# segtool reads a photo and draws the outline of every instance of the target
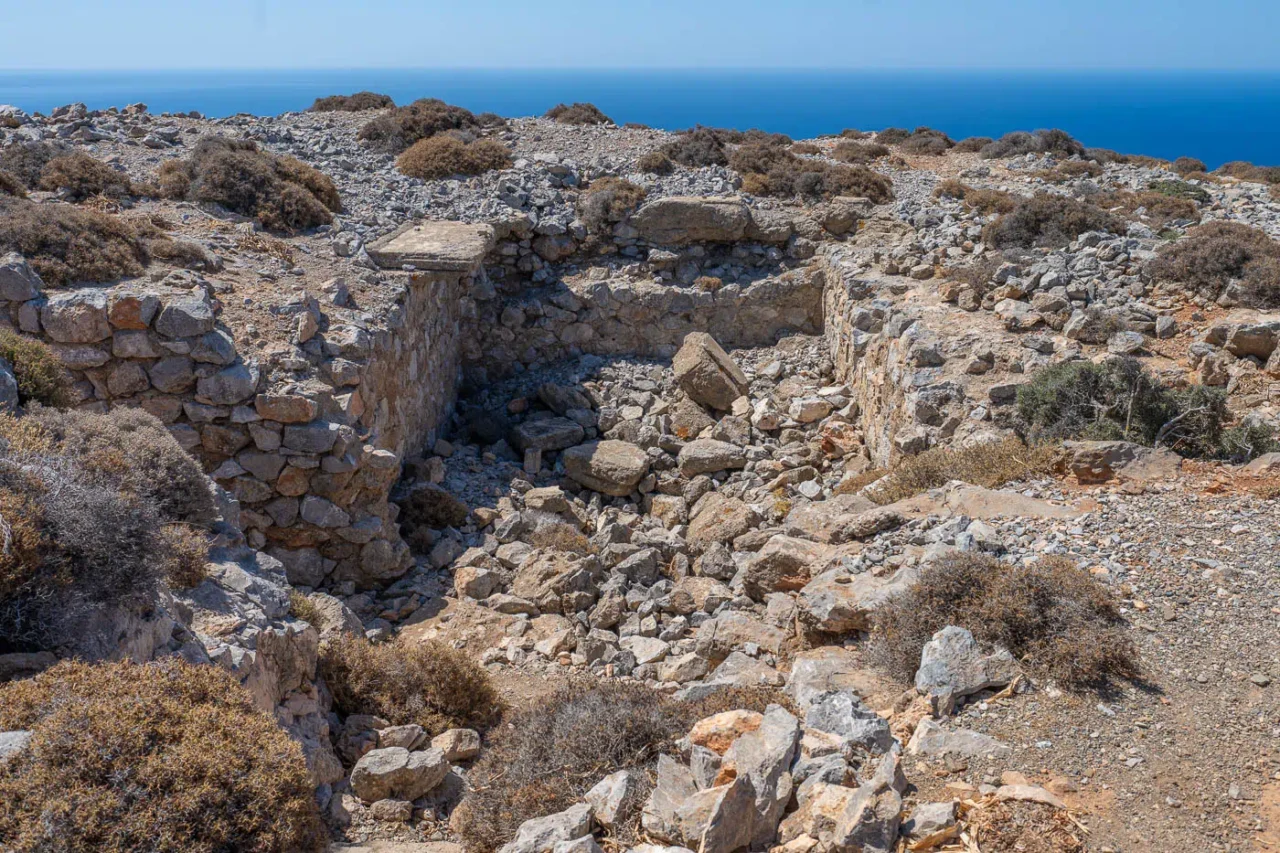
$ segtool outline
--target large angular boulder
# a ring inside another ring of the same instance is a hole
[[[822,694],[814,699],[806,714],[805,724],[807,729],[816,729],[836,736],[846,745],[866,753],[877,754],[886,752],[892,748],[894,741],[887,721],[865,706],[857,695],[846,690],[835,690]]]
[[[794,789],[790,769],[798,751],[802,732],[799,720],[780,706],[772,706],[764,714],[758,727],[737,737],[723,755],[718,781],[734,778],[747,780],[755,796],[755,806],[752,812],[752,847],[764,849],[776,838],[778,824]]]
[[[580,445],[564,451],[562,455],[566,473],[570,478],[587,488],[610,496],[625,497],[632,492],[648,472],[649,458],[643,449],[634,444],[616,440],[604,440]]]
[[[688,397],[698,403],[722,411],[729,411],[734,401],[747,393],[749,386],[748,379],[741,369],[715,340],[710,334],[698,332],[688,334],[675,356],[672,365],[678,384]]]
[[[773,537],[750,559],[742,575],[744,592],[752,598],[762,600],[768,593],[800,590],[811,580],[811,568],[820,566],[827,556],[828,548],[816,543],[780,534]]]
[[[654,200],[641,207],[631,218],[631,225],[638,231],[641,238],[649,242],[661,245],[681,245],[696,242],[734,242],[742,239],[751,221],[750,211],[740,199],[673,196]]]
[[[753,529],[759,522],[759,515],[750,506],[739,499],[728,497],[719,492],[711,492],[704,496],[695,507],[688,531],[687,540],[698,552],[715,543],[727,543]]]
[[[998,649],[988,656],[983,654],[971,632],[956,626],[948,626],[933,635],[922,651],[920,666],[916,673],[915,686],[920,693],[929,697],[935,713],[947,716],[953,711],[957,700],[982,690],[1009,684],[1018,674],[1017,664],[1008,650]]]
[[[592,806],[586,803],[580,803],[562,812],[526,821],[518,828],[515,839],[501,848],[500,853],[551,853],[559,844],[576,840],[590,834],[593,823]]]
[[[690,478],[703,474],[708,474],[726,470],[743,468],[746,463],[746,457],[742,448],[730,443],[713,439],[697,439],[686,444],[678,453],[678,462],[682,476]]]
[[[642,812],[642,826],[648,834],[659,840],[703,853],[733,853],[751,844],[754,818],[755,798],[751,783],[744,777],[735,778],[725,784],[698,790],[692,771],[663,754],[659,759],[656,784]]]
[[[1125,441],[1068,441],[1063,443],[1063,449],[1069,453],[1068,468],[1082,484],[1102,483],[1114,479],[1136,482],[1149,482],[1176,478],[1181,468],[1181,457],[1169,450],[1162,448],[1152,448]]]
[[[797,602],[803,620],[816,630],[834,633],[870,630],[872,613],[890,598],[909,588],[918,579],[918,568],[905,566],[893,575],[880,577],[867,573],[850,575],[843,569],[830,570],[813,579],[801,590]]]
[[[389,798],[412,800],[420,798],[441,783],[449,772],[450,766],[441,750],[431,749],[413,752],[400,746],[373,750],[361,757],[352,770],[350,782],[354,794],[367,804]]]
[[[525,421],[511,431],[511,440],[518,450],[524,451],[532,449],[545,451],[562,449],[574,446],[581,442],[585,436],[584,428],[574,421],[559,417]]]

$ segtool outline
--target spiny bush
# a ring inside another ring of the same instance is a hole
[[[27,188],[13,175],[6,171],[0,170],[0,195],[6,195],[22,199],[27,197]]]
[[[463,653],[441,643],[431,642],[412,643],[402,639],[375,645],[364,639],[343,635],[328,642],[321,650],[319,670],[334,697],[335,709],[342,714],[375,714],[397,725],[418,724],[434,735],[454,727],[489,728],[502,712],[502,703],[486,672]]]
[[[448,104],[439,99],[429,98],[418,100],[374,118],[360,129],[358,137],[373,149],[391,154],[398,154],[420,140],[451,130],[474,130],[482,126],[476,116],[464,108]]]
[[[53,158],[41,170],[40,188],[49,191],[61,191],[66,199],[73,201],[82,201],[90,197],[102,195],[114,199],[121,199],[136,193],[129,177],[97,159],[81,152],[77,152]]]
[[[1149,191],[1134,193],[1124,190],[1118,190],[1092,196],[1090,201],[1100,207],[1105,208],[1128,219],[1135,219],[1139,209],[1146,211],[1144,220],[1159,228],[1180,220],[1199,220],[1200,214],[1198,206],[1191,200]]]
[[[643,202],[646,194],[643,188],[627,180],[614,177],[604,177],[592,181],[588,188],[578,196],[578,216],[590,230],[596,232],[602,231],[623,220]]]
[[[963,139],[956,143],[953,150],[958,153],[977,153],[994,141],[989,137],[974,136]]]
[[[85,617],[104,608],[116,607],[141,611],[153,606],[158,587],[168,577],[191,578],[192,548],[164,530],[165,524],[208,520],[201,516],[199,498],[156,478],[174,470],[181,481],[184,465],[194,467],[194,460],[175,461],[183,451],[158,421],[143,412],[129,412],[129,418],[36,408],[24,418],[0,416],[0,515],[6,523],[10,547],[0,554],[0,650],[34,650],[76,645]],[[121,429],[120,424],[137,424],[143,419],[150,421],[144,429]]]
[[[472,789],[454,815],[454,825],[473,851],[494,851],[511,839],[523,821],[561,811],[577,802],[600,779],[616,770],[650,767],[659,754],[673,752],[675,743],[699,720],[725,710],[740,709],[763,711],[769,703],[790,704],[775,690],[721,689],[696,702],[679,702],[639,684],[608,682],[599,684],[581,683],[567,687],[531,708],[515,713],[498,729],[471,773]],[[614,833],[616,842],[629,843],[639,840],[638,816],[651,784],[645,779]]]
[[[888,145],[896,145],[908,139],[911,135],[911,131],[903,128],[890,127],[880,131],[875,136],[875,141],[881,144]]]
[[[940,183],[935,189],[934,195],[938,197],[948,197],[963,201],[970,207],[985,215],[996,213],[1009,213],[1017,207],[1018,197],[1006,192],[996,190],[973,188],[953,178]]]
[[[1149,191],[1174,198],[1184,199],[1203,204],[1211,201],[1211,195],[1203,188],[1187,182],[1174,180],[1158,180],[1151,182],[1148,186]]]
[[[984,232],[984,241],[998,248],[1063,248],[1082,233],[1093,231],[1124,233],[1123,223],[1116,217],[1090,204],[1067,197],[1040,194],[1020,201],[1016,207],[987,226]]]
[[[1189,457],[1210,457],[1223,455],[1223,424],[1229,418],[1224,390],[1198,385],[1172,389],[1151,375],[1133,358],[1117,358],[1098,364],[1086,361],[1065,362],[1045,368],[1018,389],[1017,410],[1025,432],[1033,440],[1081,439],[1098,440],[1125,440],[1148,446],[1163,446]]]
[[[162,164],[157,176],[160,191],[165,197],[217,204],[235,213],[254,218],[267,230],[290,232],[312,228],[332,221],[332,213],[341,211],[340,197],[331,180],[321,172],[291,157],[274,155],[261,150],[255,141],[210,136],[200,140],[186,160],[169,160]]]
[[[61,362],[46,343],[38,339],[19,334],[13,330],[0,328],[0,357],[6,360],[12,368],[17,382],[19,404],[25,407],[34,403],[46,406],[59,407],[71,405],[71,379]]]
[[[561,124],[578,125],[592,125],[613,124],[613,121],[593,104],[589,103],[576,102],[570,105],[558,104],[547,111],[544,116]]]
[[[105,282],[140,274],[151,258],[147,244],[125,220],[113,215],[61,203],[38,204],[25,200],[0,198],[0,251],[21,253],[47,284],[60,285],[78,281]]]
[[[869,138],[871,134],[852,128],[846,128],[841,131],[838,138],[856,140],[861,140]]]
[[[1213,174],[1218,175],[1223,175],[1245,181],[1269,184],[1280,184],[1280,166],[1261,167],[1245,161],[1232,161],[1218,168]]]
[[[919,127],[907,139],[902,141],[898,146],[900,151],[910,154],[935,156],[944,154],[956,145],[945,133],[926,127]]]
[[[478,175],[489,171],[508,168],[512,163],[509,150],[498,141],[490,139],[482,139],[466,142],[446,133],[427,138],[417,142],[397,158],[397,166],[401,172],[409,176],[424,179],[442,179],[457,175]]]
[[[69,152],[71,148],[63,143],[54,143],[39,141],[30,141],[14,144],[0,150],[0,169],[9,173],[29,190],[38,189],[42,170],[48,162]]]
[[[1060,157],[1082,156],[1085,152],[1084,146],[1064,131],[1053,129],[1051,130],[1038,130],[1033,133],[1018,131],[1007,134],[999,139],[982,147],[978,153],[984,159],[1008,158],[1032,153],[1039,154],[1048,153]]]
[[[728,153],[720,132],[713,128],[697,127],[679,135],[660,149],[661,153],[676,163],[695,168],[713,166],[722,166],[728,164]]]
[[[799,155],[817,155],[822,153],[822,149],[815,144],[806,142],[800,142],[791,144],[791,153]]]
[[[1171,167],[1173,171],[1181,175],[1185,175],[1199,173],[1204,173],[1208,171],[1206,164],[1202,161],[1198,159],[1184,156],[1174,160]]]
[[[657,175],[669,175],[675,171],[675,164],[669,155],[662,150],[648,152],[640,157],[637,162],[637,168],[642,172]]]
[[[756,195],[823,199],[838,196],[863,196],[878,205],[892,199],[892,185],[889,179],[863,166],[832,164],[796,157],[784,147],[758,143],[741,145],[730,157],[729,166],[743,175],[743,190]]]
[[[1050,169],[1038,170],[1031,173],[1031,177],[1039,178],[1052,183],[1064,183],[1068,181],[1083,178],[1100,176],[1103,171],[1102,167],[1092,161],[1064,161]]]
[[[890,149],[885,145],[875,142],[842,142],[836,145],[831,154],[832,158],[844,163],[865,164],[890,154]]]
[[[491,129],[503,129],[509,126],[507,119],[493,112],[484,112],[474,116],[480,127]]]
[[[923,567],[917,584],[883,604],[873,616],[871,651],[875,662],[904,680],[913,679],[924,646],[937,631],[952,625],[968,629],[981,644],[1005,648],[1035,673],[1040,673],[1072,689],[1102,687],[1116,679],[1135,679],[1140,671],[1137,652],[1114,599],[1105,587],[1066,556],[1046,556],[1033,563],[1016,565],[982,554],[951,552]]]
[[[1275,287],[1275,261],[1280,258],[1280,243],[1270,238],[1265,232],[1237,222],[1217,221],[1199,226],[1177,241],[1162,248],[1155,259],[1148,262],[1145,270],[1153,279],[1177,283],[1184,288],[1209,300],[1216,300],[1237,279],[1241,298],[1262,307],[1273,307],[1280,304],[1270,293]]]
[[[1092,147],[1084,149],[1083,158],[1103,165],[1112,164],[1120,164],[1141,166],[1147,168],[1167,168],[1171,165],[1167,160],[1143,155],[1137,155],[1123,154],[1110,149]]]
[[[945,485],[955,479],[988,488],[996,488],[1010,482],[1048,474],[1053,468],[1057,452],[1045,445],[1027,445],[1017,438],[1009,438],[1000,441],[966,446],[934,448],[914,456],[905,457],[883,477],[879,479],[869,495],[877,504],[890,504]]]
[[[0,730],[31,730],[30,746],[0,767],[0,834],[12,851],[91,850],[107,853],[218,853],[236,850],[263,853],[320,853],[328,841],[314,798],[313,786],[300,748],[271,718],[254,708],[250,697],[231,675],[216,667],[188,664],[177,657],[149,664],[64,662],[31,679],[0,686]]]
[[[316,99],[309,110],[313,112],[356,112],[377,109],[394,108],[395,104],[391,97],[384,94],[363,91],[349,95],[334,95]]]

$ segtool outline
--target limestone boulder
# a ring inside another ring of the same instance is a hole
[[[638,231],[641,238],[649,242],[661,245],[681,245],[697,242],[734,242],[742,239],[751,221],[750,211],[741,199],[673,196],[654,200],[644,205],[632,215],[630,224]]]
[[[587,488],[607,495],[624,497],[634,491],[649,469],[649,458],[643,449],[632,443],[616,440],[604,440],[580,445],[567,449],[562,455],[566,473],[570,478]]]
[[[922,651],[920,666],[916,673],[915,686],[920,693],[930,698],[935,714],[948,715],[953,711],[958,700],[983,690],[1008,685],[1018,674],[1017,664],[1008,650],[998,649],[988,655],[983,654],[971,632],[956,626],[948,626],[933,635]]]
[[[695,402],[722,411],[730,411],[735,400],[748,393],[749,385],[746,375],[710,334],[695,332],[686,336],[672,363],[677,382],[686,395]]]
[[[413,752],[401,747],[371,750],[363,755],[352,770],[350,781],[353,792],[364,802],[369,803],[388,798],[407,800],[415,800],[429,792],[442,782],[451,768],[442,751],[431,749]]]
[[[698,439],[687,443],[680,451],[677,459],[682,475],[691,478],[701,474],[709,474],[731,469],[740,469],[746,465],[746,456],[742,448],[730,443],[713,439]]]

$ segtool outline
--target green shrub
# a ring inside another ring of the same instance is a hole
[[[1090,204],[1067,197],[1048,195],[1037,195],[1020,201],[1015,208],[987,226],[983,234],[985,242],[997,248],[1063,248],[1081,234],[1090,231],[1124,233],[1123,223],[1116,217]]]
[[[593,125],[611,124],[615,123],[592,103],[575,103],[568,105],[561,103],[552,108],[545,113],[545,117],[553,120],[558,123],[573,125]]]
[[[1211,201],[1211,195],[1204,189],[1184,181],[1170,180],[1156,180],[1149,184],[1148,189],[1152,192],[1175,198],[1184,199],[1203,204]]]
[[[1015,565],[981,554],[951,552],[925,566],[916,585],[877,608],[873,620],[871,655],[880,666],[906,681],[914,677],[923,647],[937,631],[952,625],[968,629],[981,644],[1005,648],[1032,670],[1073,689],[1104,686],[1116,679],[1132,679],[1139,675],[1138,654],[1114,600],[1103,585],[1067,557],[1045,556],[1031,564]]]
[[[623,179],[612,177],[594,179],[586,190],[578,196],[578,216],[591,232],[600,232],[623,220],[643,202],[646,194],[642,187]]]
[[[52,407],[63,407],[71,404],[71,377],[48,345],[41,340],[20,334],[10,329],[0,328],[0,356],[11,365],[17,382],[19,404],[25,407],[34,403]]]
[[[375,645],[364,639],[343,635],[328,642],[321,651],[319,670],[333,695],[335,709],[342,714],[372,714],[385,718],[395,725],[418,724],[434,735],[455,727],[489,728],[503,711],[502,703],[485,670],[457,650],[437,642],[411,643],[403,639]]]
[[[984,159],[1007,158],[1025,155],[1030,153],[1041,154],[1047,153],[1059,157],[1068,157],[1085,155],[1085,147],[1064,131],[1055,130],[1038,130],[1033,133],[1019,131],[1010,133],[982,147],[978,153]]]
[[[1184,156],[1174,160],[1171,167],[1173,171],[1181,175],[1185,175],[1199,173],[1206,173],[1208,170],[1206,164],[1202,161],[1198,159]]]
[[[267,230],[289,232],[311,228],[332,222],[332,213],[341,211],[340,197],[331,180],[321,172],[291,157],[277,156],[261,150],[254,141],[209,136],[200,140],[186,160],[164,162],[157,174],[157,184],[165,197],[217,204],[240,215],[254,218]]]
[[[335,95],[318,98],[308,110],[314,112],[356,112],[377,109],[394,108],[395,104],[391,97],[384,94],[363,91],[349,95]]]
[[[179,657],[149,664],[64,662],[32,678],[0,686],[0,730],[31,730],[29,748],[0,767],[0,836],[11,851],[95,850],[104,853],[218,853],[225,850],[264,853],[319,853],[329,846],[301,749],[272,718],[258,711],[234,677],[217,667],[188,664]]]
[[[1100,364],[1084,361],[1065,362],[1045,368],[1018,389],[1017,410],[1029,436],[1036,440],[1076,439],[1129,441],[1148,446],[1162,446],[1189,457],[1211,457],[1224,455],[1223,426],[1228,417],[1224,390],[1195,385],[1175,389],[1162,384],[1147,372],[1135,358],[1117,358]]]
[[[1217,221],[1199,226],[1180,239],[1162,248],[1156,257],[1147,264],[1146,271],[1154,279],[1177,283],[1184,288],[1209,300],[1216,300],[1234,280],[1239,280],[1241,300],[1255,303],[1260,307],[1273,307],[1280,304],[1270,292],[1275,288],[1275,261],[1280,258],[1280,243],[1270,238],[1265,232],[1237,222]]]
[[[457,175],[478,175],[492,170],[509,168],[511,164],[510,152],[499,141],[488,139],[480,139],[470,142],[465,142],[448,134],[441,134],[418,141],[398,157],[396,166],[406,175],[423,179],[442,179]]]
[[[41,169],[40,188],[49,191],[61,191],[66,199],[76,202],[95,196],[103,195],[113,199],[121,199],[134,194],[133,184],[127,176],[95,158],[79,152],[53,158]]]
[[[129,223],[117,216],[62,203],[35,203],[25,200],[0,197],[0,251],[21,253],[47,284],[56,286],[78,281],[107,282],[140,274],[150,259],[149,247]]]
[[[448,104],[438,99],[431,98],[418,100],[374,118],[360,129],[358,137],[372,148],[386,153],[397,154],[405,150],[420,140],[451,130],[474,130],[482,126],[476,116],[464,108]]]

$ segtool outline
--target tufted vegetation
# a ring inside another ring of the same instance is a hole
[[[349,95],[335,95],[317,98],[308,111],[315,112],[355,112],[378,109],[394,108],[395,104],[391,97],[386,95],[367,91],[363,91]]]
[[[332,213],[341,211],[341,200],[332,180],[317,170],[291,157],[274,155],[261,150],[255,141],[211,136],[199,140],[188,159],[164,161],[157,174],[157,182],[164,197],[217,204],[233,212],[256,219],[266,230],[296,232],[332,222]]]
[[[510,167],[512,161],[509,150],[498,141],[491,139],[480,139],[465,141],[448,133],[444,133],[418,141],[398,157],[397,166],[403,174],[424,179],[441,179],[459,175],[476,175],[491,171]]]
[[[20,405],[29,407],[32,403],[54,407],[63,407],[71,404],[71,378],[51,348],[39,339],[22,335],[11,329],[0,329],[0,357],[8,362],[16,378]]]
[[[1215,221],[1199,226],[1177,241],[1161,249],[1157,257],[1148,263],[1147,271],[1154,279],[1173,283],[1206,299],[1216,300],[1234,284],[1241,302],[1263,308],[1280,307],[1280,244],[1261,230],[1236,222]]]
[[[464,108],[448,104],[438,99],[429,98],[418,100],[374,118],[362,127],[357,136],[375,150],[397,155],[418,141],[451,130],[475,131],[481,127],[481,123],[476,116]]]
[[[0,150],[0,169],[8,173],[28,190],[38,189],[42,172],[46,164],[58,157],[70,153],[70,147],[64,143],[54,143],[42,141],[30,141],[16,143]]]
[[[589,229],[598,233],[623,220],[643,202],[646,194],[643,188],[627,180],[613,177],[606,177],[593,180],[587,189],[578,196],[578,216]]]
[[[1020,201],[1015,208],[987,226],[983,234],[985,242],[997,248],[1063,248],[1084,232],[1095,231],[1123,233],[1125,228],[1119,218],[1091,204],[1067,197],[1041,194]]]
[[[174,658],[149,664],[65,662],[33,678],[0,687],[0,730],[28,730],[33,734],[28,748],[8,763],[0,764],[0,836],[14,853],[57,850],[92,850],[104,853],[221,853],[234,850],[261,853],[318,853],[327,847],[327,835],[321,822],[301,749],[272,719],[254,708],[248,695],[231,675],[214,666],[194,665]]]
[[[207,484],[196,462],[181,449],[161,423],[141,410],[118,409],[106,415],[35,407],[26,417],[0,416],[0,515],[8,526],[9,549],[0,556],[0,649],[49,649],[67,641],[85,616],[104,607],[148,608],[159,585],[172,577],[179,586],[191,585],[202,565],[198,532],[167,529],[172,525],[201,526],[213,519],[213,505]]]
[[[51,191],[60,191],[66,199],[75,202],[101,195],[113,199],[121,199],[135,194],[135,189],[128,176],[97,159],[81,151],[53,158],[42,168],[39,183],[40,189]]]
[[[983,159],[1008,158],[1030,154],[1051,154],[1057,157],[1081,156],[1085,154],[1085,147],[1063,130],[1040,130],[1030,133],[1022,131],[1013,132],[985,145],[980,149],[979,154]]]
[[[863,166],[827,163],[798,157],[780,145],[754,142],[741,145],[730,155],[729,166],[743,175],[743,189],[750,194],[781,197],[830,198],[837,196],[865,196],[877,205],[892,199],[892,184],[888,178]]]
[[[21,253],[47,284],[60,285],[78,281],[105,282],[140,274],[151,258],[148,244],[126,220],[114,215],[60,203],[39,204],[24,200],[0,197],[0,251]]]
[[[594,125],[610,124],[614,122],[593,104],[589,103],[575,103],[568,105],[561,103],[548,110],[544,116],[561,124],[580,125]]]

